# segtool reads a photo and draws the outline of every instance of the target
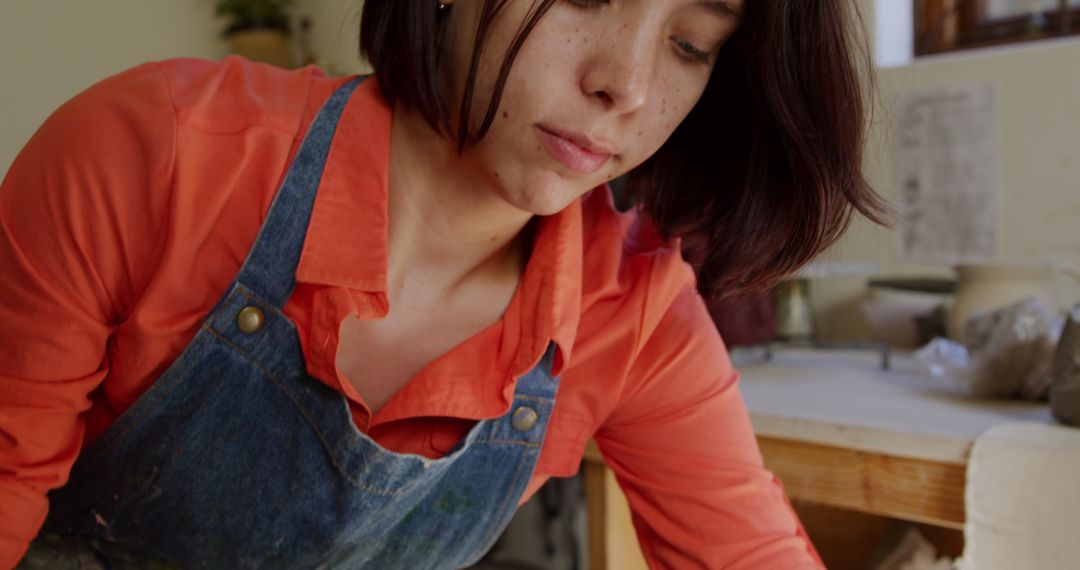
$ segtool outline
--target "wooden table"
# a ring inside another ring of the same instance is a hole
[[[742,376],[741,386],[766,466],[781,479],[789,496],[798,500],[953,528],[963,528],[965,471],[970,446],[982,431],[999,424],[1016,421],[1048,421],[1050,416],[1047,405],[1014,401],[975,400],[960,395],[923,375],[910,355],[895,355],[890,371],[880,370],[880,357],[872,352],[834,352],[790,349],[775,352],[772,361],[766,363],[759,352],[736,352],[732,357]],[[586,490],[589,519],[590,568],[644,568],[630,522],[625,500],[596,449],[592,445],[586,454]]]

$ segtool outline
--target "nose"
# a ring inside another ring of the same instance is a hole
[[[633,112],[646,104],[656,70],[657,42],[650,39],[656,33],[647,26],[623,22],[608,33],[596,38],[592,57],[586,64],[581,77],[581,89],[588,96],[596,100],[608,110],[612,110],[621,114]]]

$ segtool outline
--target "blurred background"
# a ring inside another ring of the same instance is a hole
[[[298,0],[293,2],[210,0],[59,0],[29,1],[19,0],[0,3],[0,66],[5,78],[0,98],[0,175],[5,173],[20,148],[49,113],[73,95],[102,78],[144,62],[174,57],[222,58],[232,50],[225,33],[235,22],[259,25],[258,18],[279,4],[287,16],[288,34],[285,41],[289,67],[311,62],[334,74],[358,73],[367,71],[358,54],[357,36],[362,0]],[[218,15],[219,4],[229,11],[229,15]],[[303,21],[311,22],[306,34]],[[272,47],[262,52],[276,53]],[[272,31],[276,22],[267,23]]]

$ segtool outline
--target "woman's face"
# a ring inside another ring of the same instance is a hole
[[[691,110],[706,87],[718,50],[736,28],[743,0],[556,0],[526,40],[512,67],[495,119],[485,137],[462,157],[513,206],[540,216],[557,212],[587,191],[630,170],[654,154]],[[450,110],[460,109],[477,26],[484,0],[456,0],[450,13],[441,80]],[[475,131],[486,111],[501,64],[519,26],[534,5],[534,0],[511,0],[490,26],[477,77],[471,119]]]

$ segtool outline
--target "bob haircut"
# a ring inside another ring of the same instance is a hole
[[[697,272],[699,292],[708,299],[767,289],[835,242],[847,228],[855,210],[877,223],[888,224],[892,213],[866,182],[861,169],[870,89],[864,91],[860,74],[870,80],[872,67],[864,46],[854,38],[860,19],[849,11],[849,0],[747,0],[740,25],[721,50],[704,94],[688,116],[655,154],[628,174],[628,196],[656,225],[663,237],[682,236]],[[384,98],[419,111],[437,132],[450,133],[448,111],[436,77],[443,29],[435,0],[366,0],[361,18],[360,48],[372,64]],[[510,45],[482,123],[476,132],[456,132],[459,152],[482,138],[493,121],[513,60],[531,31],[556,0],[536,0]],[[468,125],[477,65],[489,26],[508,0],[485,0],[457,125]]]

